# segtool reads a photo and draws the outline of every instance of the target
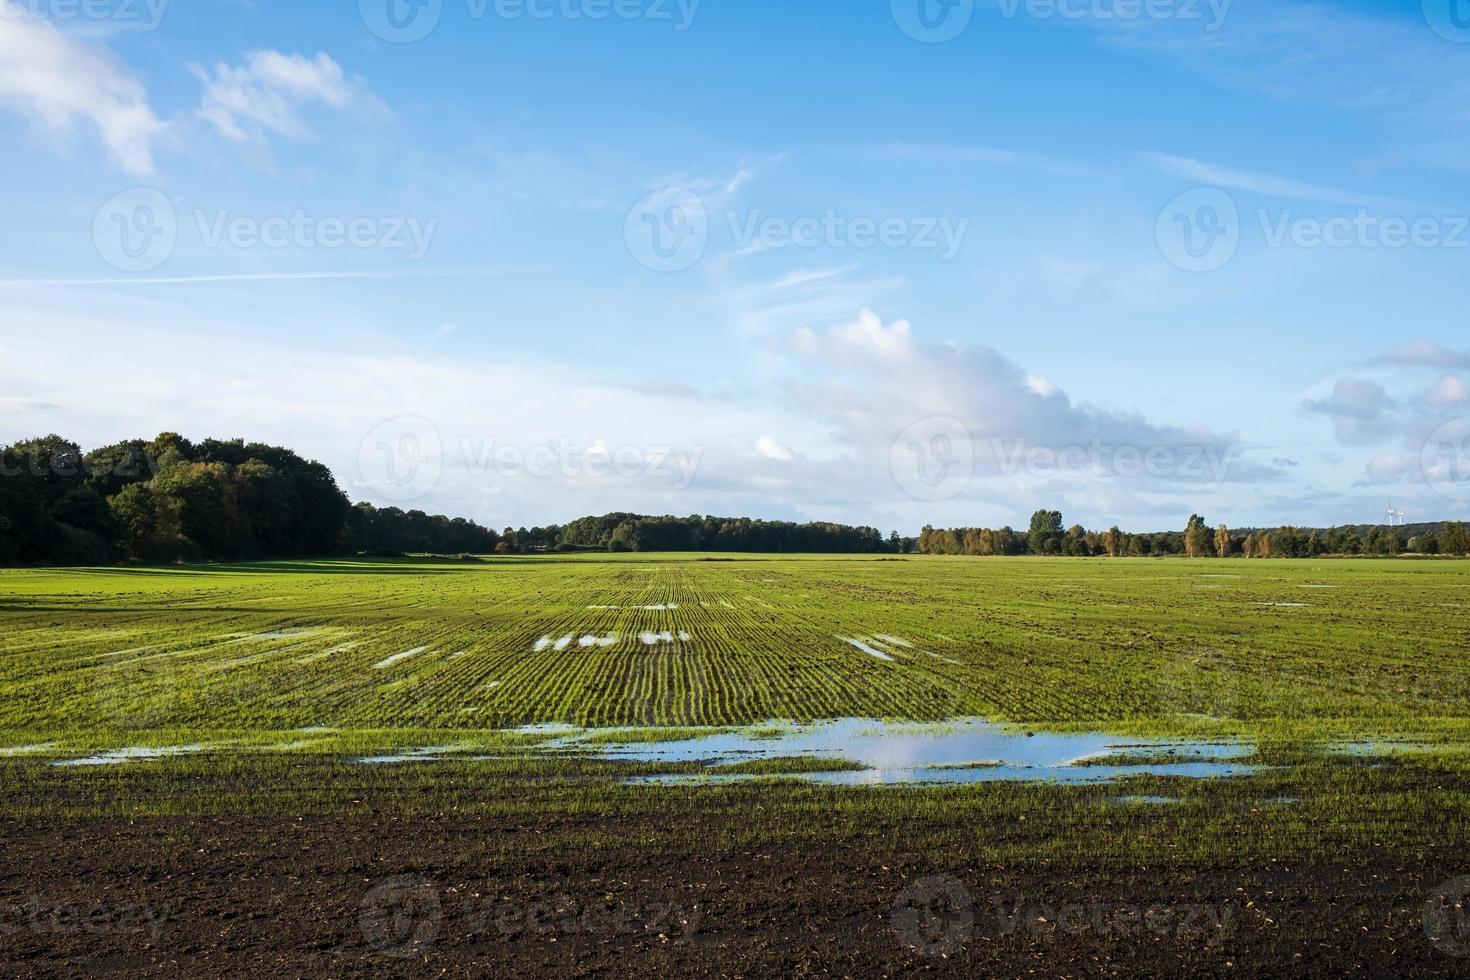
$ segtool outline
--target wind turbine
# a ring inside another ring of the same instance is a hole
[[[1395,510],[1390,499],[1387,515],[1389,527],[1403,526],[1405,519],[1405,513],[1399,510]]]

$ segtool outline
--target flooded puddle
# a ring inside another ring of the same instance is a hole
[[[751,729],[655,742],[598,741],[593,753],[601,758],[652,763],[703,763],[706,774],[641,777],[632,782],[683,783],[782,775],[778,767],[766,773],[720,773],[720,767],[769,760],[800,759],[855,763],[862,767],[846,771],[798,771],[791,777],[816,782],[854,785],[908,783],[963,783],[1006,780],[1104,784],[1128,776],[1145,774],[1194,778],[1215,778],[1246,774],[1255,768],[1240,761],[1254,752],[1253,745],[1238,742],[1206,743],[1128,738],[1095,733],[1081,734],[1027,733],[974,718],[944,723],[886,723],[863,719],[843,719],[803,726]],[[549,748],[566,752],[595,748],[578,744],[585,733],[551,742]]]
[[[196,745],[161,747],[133,747],[113,750],[83,758],[54,761],[52,765],[58,767],[83,767],[117,765],[135,761],[142,761],[180,756],[204,751],[206,746]]]
[[[692,635],[686,631],[681,630],[676,634],[671,631],[656,632],[650,631],[645,631],[638,634],[639,641],[646,646],[668,645],[675,643],[676,639],[680,642],[688,642],[692,641]]]
[[[890,662],[894,662],[894,656],[873,646],[864,640],[839,636],[837,639],[879,660]]]
[[[358,764],[378,765],[434,761],[448,754],[466,751],[471,747],[446,745],[444,746],[431,746],[398,751],[382,755],[359,758],[355,760]]]
[[[1337,755],[1363,757],[1385,757],[1397,753],[1404,753],[1442,751],[1442,747],[1425,742],[1382,739],[1372,739],[1359,741],[1334,743],[1325,747],[1325,752],[1329,755]]]
[[[384,669],[404,660],[418,655],[428,650],[429,646],[418,646],[392,655],[374,664],[374,668],[379,670]]]

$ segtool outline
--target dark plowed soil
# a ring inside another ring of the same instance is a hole
[[[1457,873],[1452,867],[1376,866],[1362,854],[1342,868],[1269,863],[1208,870],[1059,871],[1041,867],[966,866],[894,841],[890,850],[723,850],[699,833],[684,844],[547,845],[547,830],[452,817],[413,821],[348,819],[300,820],[231,817],[67,824],[5,823],[0,872],[0,972],[7,976],[112,975],[349,977],[354,976],[903,976],[1444,976],[1470,976],[1470,945],[1452,902],[1437,923],[1449,929],[1432,942],[1424,923],[1426,899]],[[577,827],[562,820],[553,840],[577,841]]]

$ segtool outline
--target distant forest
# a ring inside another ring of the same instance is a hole
[[[899,537],[895,530],[887,539],[875,528],[820,522],[802,524],[744,518],[649,516],[627,513],[613,513],[598,517],[585,517],[564,525],[518,530],[507,528],[503,533],[502,550],[559,551],[607,550],[612,551],[686,551],[795,553],[900,553],[911,551],[916,539]]]
[[[237,440],[207,440],[196,444],[170,432],[149,441],[130,440],[83,453],[76,444],[55,435],[0,447],[0,564],[99,564],[121,561],[165,562],[318,556],[364,552],[490,552],[500,543],[499,535],[470,521],[350,502],[326,467],[280,447]]]
[[[1131,534],[1114,527],[1103,533],[1065,524],[1059,511],[1039,509],[1026,530],[980,528],[924,529],[917,539],[829,522],[798,523],[740,518],[653,516],[617,512],[544,528],[492,530],[468,520],[350,502],[326,467],[280,447],[234,440],[190,441],[170,432],[149,441],[129,440],[84,453],[77,444],[54,435],[0,447],[0,565],[69,565],[119,562],[219,561],[354,554],[464,554],[599,551],[1082,556],[1301,557],[1337,555],[1470,554],[1470,527],[1456,522],[1395,527],[1213,529],[1197,515],[1179,532]]]
[[[1463,556],[1470,552],[1470,527],[1460,521],[1397,527],[1361,525],[1316,529],[1287,526],[1273,529],[1231,529],[1222,524],[1212,528],[1196,514],[1182,531],[1136,534],[1123,532],[1115,526],[1104,532],[1088,530],[1077,524],[1065,529],[1060,511],[1039,510],[1034,514],[1027,530],[972,528],[940,529],[925,526],[918,539],[916,549],[921,554],[974,555],[1032,555],[1134,557],[1166,556],[1240,558],[1287,558],[1360,555],[1390,557],[1407,554]]]

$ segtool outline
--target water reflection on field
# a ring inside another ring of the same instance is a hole
[[[1255,768],[1240,761],[1254,752],[1253,745],[1239,742],[1193,742],[1174,740],[1123,738],[1109,734],[1027,732],[972,718],[942,723],[892,723],[861,719],[841,719],[808,725],[768,726],[660,741],[616,742],[601,734],[594,752],[603,758],[652,763],[703,763],[706,773],[638,777],[643,782],[680,783],[713,779],[723,781],[787,774],[779,767],[782,760],[794,760],[789,776],[817,782],[847,784],[915,783],[961,783],[1013,780],[1098,784],[1141,773],[1192,778],[1217,778],[1249,773]],[[866,768],[844,771],[813,771],[812,760],[850,761]],[[719,768],[764,760],[772,765],[762,772],[721,773]],[[556,750],[578,750],[580,738],[572,735],[547,747]]]

